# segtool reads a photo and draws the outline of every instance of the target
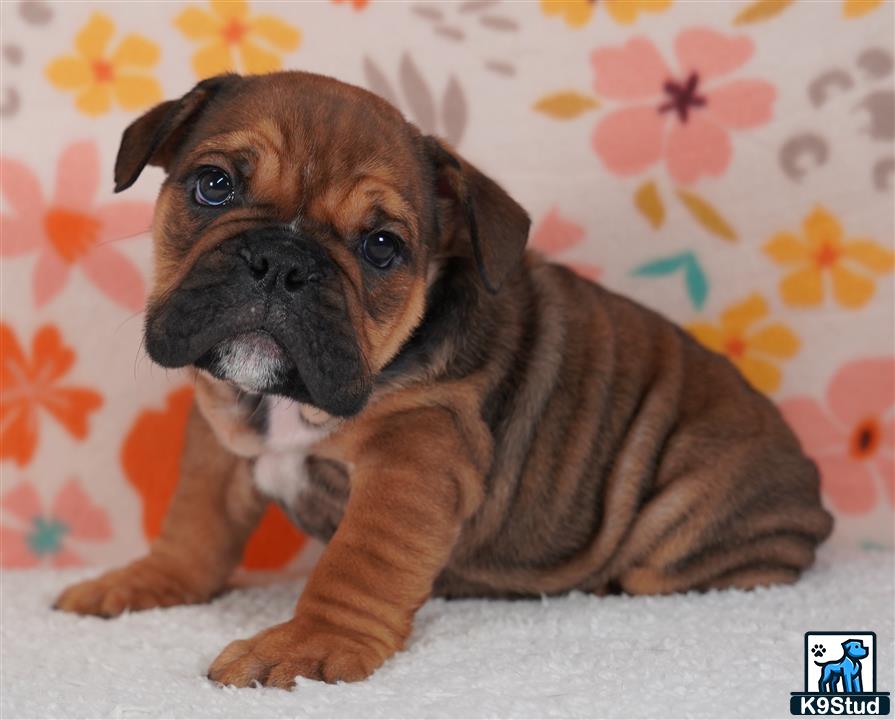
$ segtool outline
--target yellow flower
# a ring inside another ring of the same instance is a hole
[[[838,303],[847,308],[857,308],[866,304],[875,292],[874,279],[868,274],[884,274],[892,271],[895,266],[895,254],[871,239],[858,238],[846,241],[839,221],[822,207],[817,207],[803,222],[803,239],[790,232],[782,232],[771,238],[764,247],[764,251],[778,264],[793,267],[793,271],[782,279],[780,286],[781,295],[787,304],[795,306],[811,306],[820,304],[825,296],[828,277],[832,283],[833,295]]]
[[[541,0],[542,11],[547,15],[562,15],[566,23],[571,27],[582,27],[588,23],[598,2],[604,5],[612,18],[617,22],[623,24],[632,24],[641,12],[660,12],[668,8],[673,0]]]
[[[201,42],[203,46],[193,55],[192,62],[196,74],[202,78],[230,71],[240,70],[249,73],[263,73],[278,70],[283,65],[279,53],[297,50],[302,36],[297,29],[278,18],[268,15],[250,16],[247,2],[243,0],[210,0],[211,13],[194,6],[189,6],[175,18],[174,24],[188,39]],[[263,47],[263,42],[275,50]]]
[[[847,18],[855,18],[860,17],[870,12],[883,4],[883,0],[844,0],[843,7],[843,15]]]
[[[144,72],[158,63],[159,47],[146,38],[136,34],[126,35],[112,53],[109,47],[116,26],[106,14],[96,12],[74,38],[75,54],[60,56],[50,62],[45,71],[48,79],[57,89],[77,92],[75,103],[78,109],[88,115],[99,115],[109,111],[113,99],[125,110],[141,109],[159,102],[162,96],[161,87],[156,79]]]
[[[743,301],[730,306],[722,313],[720,324],[696,323],[687,327],[688,331],[702,344],[711,350],[727,356],[749,381],[762,392],[771,393],[778,389],[781,379],[781,371],[771,360],[786,360],[797,353],[800,345],[799,338],[784,324],[766,324],[752,330],[752,326],[764,319],[768,313],[767,305],[762,295],[754,294]]]

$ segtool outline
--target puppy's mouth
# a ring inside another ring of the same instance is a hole
[[[295,383],[300,381],[295,364],[283,346],[272,334],[265,330],[254,330],[240,333],[217,343],[194,362],[195,366],[205,370],[217,378],[231,383],[246,391],[256,393],[271,393],[289,383],[293,393],[308,391],[304,388],[297,388]]]
[[[352,325],[342,286],[333,262],[318,243],[278,228],[262,228],[231,237],[200,258],[176,288],[151,302],[146,315],[145,344],[149,357],[164,367],[175,368],[193,365],[220,379],[254,393],[285,396],[337,416],[348,417],[362,410],[372,390],[372,376]],[[246,253],[264,259],[264,266],[247,264]],[[301,278],[286,279],[300,270]]]

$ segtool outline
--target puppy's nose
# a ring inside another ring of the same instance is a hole
[[[310,266],[312,264],[309,259],[291,250],[274,247],[254,248],[245,246],[239,250],[239,255],[245,262],[250,274],[255,281],[264,284],[270,292],[279,284],[285,290],[291,294],[301,289],[310,280],[316,277]]]

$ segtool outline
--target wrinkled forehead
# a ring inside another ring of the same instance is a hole
[[[188,165],[222,165],[244,177],[253,203],[264,204],[288,216],[303,215],[338,227],[360,223],[359,217],[376,208],[406,223],[413,223],[421,205],[422,167],[416,132],[394,108],[369,93],[323,78],[302,79],[289,77],[261,83],[249,78],[236,93],[217,99],[199,121],[184,159]]]

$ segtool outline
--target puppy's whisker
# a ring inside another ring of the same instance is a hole
[[[144,310],[140,310],[135,312],[121,321],[113,332],[113,334],[118,334],[125,325],[143,314]]]
[[[137,381],[137,373],[138,363],[142,360],[148,359],[148,355],[145,350],[145,339],[141,334],[136,352],[135,353],[133,367],[134,380]],[[152,364],[150,364],[150,371],[152,367]]]
[[[102,247],[111,244],[135,238],[151,232],[151,226],[144,229],[128,235],[111,238],[95,244],[95,247]]]

